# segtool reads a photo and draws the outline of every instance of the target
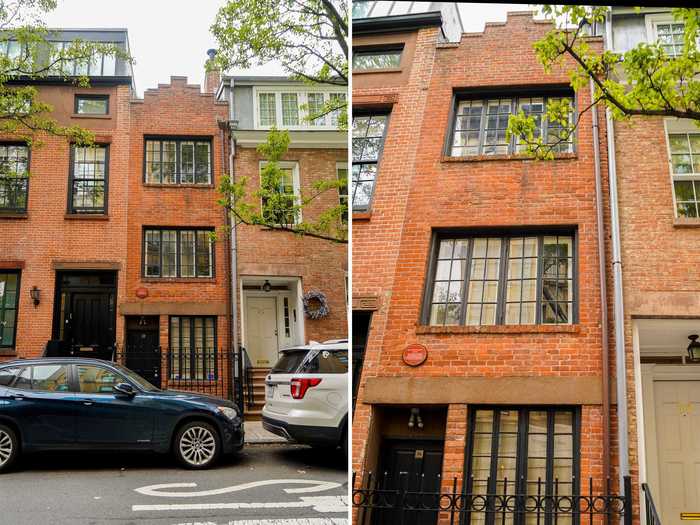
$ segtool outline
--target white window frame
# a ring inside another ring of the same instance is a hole
[[[683,23],[673,17],[672,12],[666,13],[658,13],[645,15],[645,20],[647,35],[647,43],[652,44],[658,42],[658,25],[662,24],[677,23]],[[674,57],[678,55],[673,55],[670,57]]]
[[[674,213],[674,218],[679,219],[700,220],[700,218],[679,217],[675,189],[675,181],[700,181],[700,173],[680,174],[674,174],[673,167],[669,136],[671,134],[700,134],[698,128],[690,119],[683,119],[673,118],[664,120],[664,138],[666,145],[668,168]]]
[[[294,198],[297,205],[301,202],[300,179],[299,163],[296,161],[279,161],[278,164],[281,168],[291,168],[292,170]],[[295,217],[295,225],[302,222],[302,210],[299,209]],[[260,161],[258,173],[259,177],[263,168],[269,161]],[[261,211],[263,205],[262,198],[260,200]]]
[[[308,93],[322,93],[324,97],[324,104],[329,102],[331,95],[336,94],[345,94],[347,102],[347,94],[340,89],[331,87],[313,89],[315,90],[304,89],[294,86],[285,87],[271,86],[253,86],[253,93],[254,129],[269,130],[274,126],[263,126],[260,122],[260,113],[259,94],[275,94],[275,117],[277,129],[298,130],[315,130],[334,131],[338,129],[338,125],[333,125],[330,113],[321,117],[323,122],[319,124],[313,124],[306,120],[308,115],[308,110],[302,110],[301,106],[308,106]],[[299,120],[298,125],[292,126],[287,126],[283,125],[282,107],[282,100],[281,93],[296,93],[299,106],[298,116]]]

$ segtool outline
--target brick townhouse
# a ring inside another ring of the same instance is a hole
[[[346,337],[346,293],[347,257],[344,245],[317,242],[255,227],[240,227],[236,251],[226,230],[229,221],[217,188],[224,174],[240,172],[250,175],[254,186],[261,161],[253,147],[264,139],[271,125],[252,125],[253,97],[234,114],[227,93],[234,79],[221,80],[217,71],[207,73],[204,89],[177,76],[136,98],[130,64],[105,58],[99,71],[89,70],[90,88],[80,88],[55,76],[37,82],[40,98],[54,105],[54,116],[61,124],[77,124],[95,132],[97,148],[79,148],[62,138],[46,137],[43,146],[30,149],[8,137],[0,144],[2,159],[21,172],[28,167],[31,178],[0,181],[0,358],[28,357],[45,354],[90,356],[121,360],[159,386],[191,388],[229,396],[232,344],[232,255],[238,253],[240,319],[238,343],[251,346],[252,365],[266,370],[275,362],[279,349],[311,340]],[[284,166],[289,166],[293,191],[310,186],[317,177],[345,177],[348,147],[333,115],[308,132],[298,110],[298,136]],[[58,43],[77,38],[119,43],[128,52],[127,31],[69,31],[51,33]],[[331,314],[314,322],[304,316],[303,294],[312,289],[326,293]],[[247,114],[251,121],[249,142],[232,136],[230,123],[236,120],[243,131]],[[319,200],[309,214],[341,198],[336,192]],[[289,93],[289,81],[277,78],[267,82]],[[296,85],[300,102],[307,92]],[[321,97],[331,96],[330,90],[318,90]]]
[[[607,184],[605,115],[598,113],[599,141],[595,141],[592,112],[586,112],[574,140],[559,144],[552,162],[527,160],[514,140],[505,138],[508,115],[521,109],[537,116],[551,99],[568,98],[579,111],[591,103],[587,89],[573,94],[565,67],[545,74],[531,47],[551,27],[549,22],[534,20],[531,13],[509,13],[506,23],[487,23],[484,32],[450,35],[450,4],[436,3],[425,12],[389,12],[377,2],[355,2],[354,7],[353,120],[353,343],[360,373],[354,409],[353,460],[357,489],[371,486],[370,471],[380,491],[461,492],[478,495],[546,495],[561,498],[591,489],[607,502],[606,474],[611,476],[615,436],[610,433],[614,401],[609,396],[602,298],[609,290],[601,285],[601,247],[599,243]],[[542,512],[548,503],[527,512],[512,513],[516,500],[492,499],[489,508],[475,506],[463,519],[478,523],[572,521],[571,513]],[[450,522],[450,500],[409,500],[409,523]],[[390,510],[359,508],[354,516],[360,523],[398,523],[399,516]],[[539,133],[556,138],[557,125],[540,120]],[[603,39],[589,36],[589,45],[602,51]]]

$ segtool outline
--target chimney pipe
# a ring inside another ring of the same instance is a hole
[[[221,79],[221,73],[219,67],[214,65],[212,63],[215,58],[217,53],[216,49],[209,49],[207,52],[208,58],[205,64],[205,70],[204,93],[216,93],[218,89]]]

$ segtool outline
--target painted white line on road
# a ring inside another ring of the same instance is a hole
[[[146,486],[134,489],[135,491],[147,496],[184,498],[189,497],[202,497],[226,494],[246,490],[263,486],[282,484],[294,484],[311,485],[310,487],[298,488],[287,488],[283,489],[288,494],[302,493],[319,492],[341,487],[340,483],[328,481],[305,480],[299,479],[278,479],[276,480],[263,480],[225,487],[217,489],[188,492],[168,492],[167,489],[188,488],[198,487],[196,483],[181,483],[161,484]]]
[[[277,519],[255,520],[244,520],[230,521],[226,523],[221,522],[219,525],[348,525],[349,521],[345,518],[294,518],[292,519]],[[201,522],[182,522],[174,525],[217,525],[215,522]]]
[[[336,513],[347,512],[349,507],[348,497],[344,495],[342,496],[329,496],[301,497],[301,501],[277,502],[250,502],[216,503],[170,504],[133,505],[131,510],[135,512],[150,511],[171,511],[214,510],[230,509],[234,510],[253,509],[309,508],[321,513]]]

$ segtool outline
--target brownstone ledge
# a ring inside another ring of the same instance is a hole
[[[574,324],[572,325],[499,325],[477,326],[441,326],[419,325],[416,328],[416,334],[517,334],[580,333],[580,325]]]
[[[700,227],[700,218],[687,218],[678,218],[674,219],[673,226],[677,228],[696,228]]]
[[[28,219],[28,214],[26,213],[0,213],[0,220],[24,220]]]
[[[353,212],[352,215],[352,220],[355,221],[367,221],[371,219],[372,213],[370,212]]]
[[[455,156],[443,155],[441,158],[441,162],[471,162],[494,161],[536,161],[537,159],[524,154],[501,154],[497,155],[484,155],[462,156]],[[577,153],[556,153],[554,156],[554,160],[570,160],[577,159]]]
[[[105,214],[86,214],[72,213],[68,213],[64,215],[64,219],[69,220],[84,220],[101,221],[105,221],[109,220],[109,215]]]

